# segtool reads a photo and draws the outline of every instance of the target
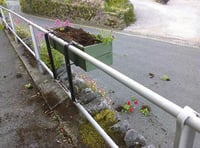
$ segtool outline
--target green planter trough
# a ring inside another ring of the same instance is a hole
[[[83,46],[77,43],[72,44],[79,49],[90,55],[104,63],[108,65],[111,65],[113,62],[112,44],[112,43],[113,42],[110,42],[106,43],[100,43],[92,45],[87,46]],[[69,51],[69,59],[77,66],[78,66],[84,70],[88,72],[89,71],[96,69],[96,67],[94,65],[80,57],[80,56],[74,54],[73,52]],[[62,45],[58,42],[51,38],[49,40],[52,47],[63,54],[64,56],[64,49],[63,45]]]

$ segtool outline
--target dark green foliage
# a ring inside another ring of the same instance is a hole
[[[133,9],[134,9],[132,5],[130,5],[128,11],[127,10],[124,14],[124,18],[127,26],[130,25],[134,20],[135,22],[135,18],[134,11]]]
[[[163,4],[168,4],[166,3],[170,0],[155,0],[155,1]]]

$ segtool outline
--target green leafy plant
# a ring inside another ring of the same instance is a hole
[[[51,65],[48,53],[47,48],[45,43],[42,43],[40,47],[40,56],[43,62],[50,68],[51,68]],[[62,54],[54,49],[52,49],[52,53],[54,62],[55,69],[58,69],[64,62],[64,58]]]
[[[99,40],[103,43],[109,43],[113,41],[114,37],[112,31],[108,31],[102,30],[98,32],[100,33],[95,36],[97,40]]]
[[[150,111],[151,111],[150,107],[146,105],[144,105],[140,108],[140,112],[145,116],[149,116],[150,115]]]
[[[161,79],[161,80],[166,81],[170,81],[170,80],[169,76],[165,75],[163,75]]]
[[[28,83],[23,86],[27,89],[32,89],[33,87],[31,83]]]

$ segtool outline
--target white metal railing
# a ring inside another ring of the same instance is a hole
[[[132,90],[143,96],[145,98],[165,111],[170,114],[177,119],[177,123],[176,134],[174,144],[174,148],[189,148],[193,147],[193,144],[196,132],[200,132],[200,114],[194,111],[194,110],[187,106],[183,108],[177,105],[142,85],[123,74],[101,62],[93,57],[87,54],[59,38],[40,26],[30,21],[16,13],[1,6],[0,7],[3,21],[8,29],[12,31],[15,36],[34,56],[38,62],[40,66],[41,66],[47,70],[49,74],[53,77],[53,73],[44,63],[40,58],[38,53],[37,42],[35,41],[34,28],[35,28],[45,33],[48,33],[49,37],[50,37],[62,44],[68,46],[69,50],[74,53],[93,64],[99,69],[103,71],[107,74]],[[34,46],[34,53],[16,33],[14,29],[14,25],[12,19],[12,14],[22,19],[29,24],[30,28],[31,35]],[[107,142],[112,148],[118,147],[113,141],[105,132],[96,122],[84,108],[81,104],[74,102],[79,109]],[[4,11],[8,12],[11,25],[8,23],[4,14]]]

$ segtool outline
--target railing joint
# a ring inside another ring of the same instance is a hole
[[[198,113],[188,106],[185,106],[179,114],[178,113],[176,124],[176,134],[174,144],[174,148],[186,148],[190,147],[192,148],[193,146],[193,144],[195,136],[196,131],[191,127],[187,125],[186,126],[186,122],[189,118],[194,117],[200,116],[199,115],[199,113]]]

